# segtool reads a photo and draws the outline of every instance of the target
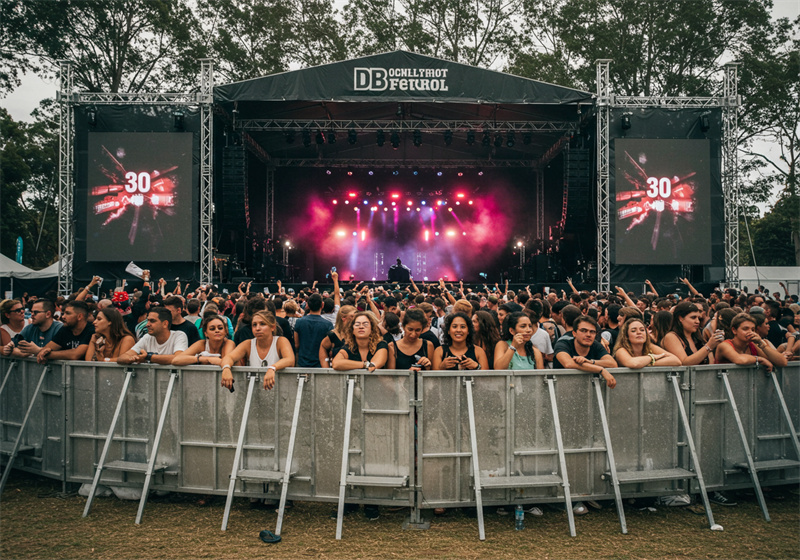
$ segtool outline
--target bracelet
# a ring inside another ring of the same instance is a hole
[[[711,351],[712,351],[710,347],[706,344],[705,346],[704,344],[704,348],[708,351],[706,352],[711,353]]]
[[[266,368],[267,370],[272,369],[275,373],[277,370],[277,369],[274,365],[270,365]]]
[[[196,364],[200,364],[200,355],[196,355]]]
[[[222,370],[227,369],[225,368],[230,369],[231,369],[231,366],[226,364],[222,366]]]
[[[649,353],[650,360],[650,364],[651,366],[655,365],[656,361],[655,355],[653,353]]]

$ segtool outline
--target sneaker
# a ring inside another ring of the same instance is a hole
[[[364,505],[364,514],[367,519],[371,521],[377,520],[379,517],[379,507],[376,505]]]
[[[505,516],[509,515],[510,512],[504,507],[499,507],[495,510],[498,515]]]
[[[540,507],[536,506],[533,506],[526,510],[525,509],[526,513],[527,513],[537,517],[543,516],[543,511]]]
[[[583,502],[578,502],[573,504],[573,513],[580,516],[588,513],[588,509],[587,508],[584,504]]]
[[[657,502],[659,506],[660,505],[667,507],[680,507],[687,506],[691,505],[691,497],[687,494],[677,495],[663,496],[659,497]]]
[[[725,494],[721,492],[716,491],[709,495],[709,502],[719,505],[731,507],[739,505],[738,503],[731,499]]]
[[[593,509],[597,510],[601,510],[604,508],[601,504],[594,500],[589,500],[585,502],[587,506],[588,506]]]

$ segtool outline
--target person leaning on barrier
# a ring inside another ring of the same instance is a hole
[[[424,312],[419,309],[409,309],[403,317],[403,336],[400,340],[392,342],[389,346],[388,368],[404,370],[411,369],[418,371],[422,369],[429,370],[432,366],[431,359],[434,353],[434,346],[432,342],[421,337],[428,320]]]
[[[25,315],[25,308],[21,301],[17,299],[9,299],[3,301],[0,305],[0,340],[0,345],[5,346],[16,336],[21,333],[22,329],[26,326]]]
[[[770,348],[781,354],[786,361],[786,364],[779,363],[775,364],[781,367],[787,364],[792,357],[792,351],[787,351],[785,343],[778,349],[767,337],[770,330],[770,325],[768,318],[765,314],[755,314],[750,316],[754,319],[757,334],[761,337],[763,342]]]
[[[231,368],[243,359],[247,367],[266,367],[263,384],[265,390],[271,390],[275,383],[275,374],[278,370],[295,365],[295,357],[288,339],[282,336],[276,320],[272,313],[263,310],[257,312],[252,316],[250,324],[254,337],[241,343],[223,357],[220,363],[222,371],[221,385],[232,391],[234,382]]]
[[[337,315],[334,327],[321,342],[319,352],[320,367],[326,368],[331,367],[332,358],[339,352],[344,343],[345,332],[348,324],[353,318],[356,308],[350,304],[341,306]]]
[[[691,302],[680,302],[673,310],[673,320],[671,330],[664,337],[662,343],[664,349],[677,357],[683,366],[699,365],[713,363],[715,349],[724,339],[724,332],[720,329],[713,332],[707,342],[703,341],[701,322],[702,313],[696,304]]]
[[[91,339],[95,332],[94,326],[88,322],[89,310],[87,305],[82,301],[75,300],[66,303],[63,308],[62,317],[63,326],[37,355],[37,361],[41,364],[47,363],[48,359],[63,360],[82,360],[85,356]]]
[[[647,366],[680,366],[681,362],[678,358],[652,342],[643,321],[634,317],[625,321],[620,330],[614,350],[613,356],[620,365],[632,369],[640,369]]]
[[[720,364],[730,363],[738,365],[763,365],[768,371],[772,371],[773,367],[782,367],[788,364],[786,358],[772,346],[760,337],[756,330],[756,320],[750,315],[743,312],[734,317],[731,322],[732,338],[727,339],[716,348],[716,362]]]
[[[122,316],[116,308],[110,306],[98,311],[94,323],[95,332],[91,337],[85,356],[85,361],[95,361],[116,362],[118,357],[132,348],[136,340],[126,326]]]
[[[201,327],[205,340],[199,340],[195,342],[185,350],[177,353],[173,359],[172,364],[181,366],[194,365],[220,365],[223,358],[236,347],[234,342],[227,337],[227,325],[222,317],[215,315],[204,318]]]
[[[117,362],[121,364],[127,364],[152,363],[164,365],[171,364],[175,354],[187,349],[188,343],[185,333],[181,331],[170,331],[172,312],[162,307],[156,307],[147,313],[147,333],[129,350],[118,357]]]
[[[31,311],[31,323],[25,327],[12,341],[3,347],[2,351],[3,355],[21,358],[35,356],[49,343],[62,327],[62,323],[54,321],[55,306],[51,300],[41,299],[33,303]]]
[[[334,357],[332,364],[334,370],[341,371],[360,369],[366,369],[371,372],[384,367],[388,360],[388,344],[382,339],[377,318],[372,312],[361,311],[356,313],[345,329],[344,345]]]
[[[489,369],[488,359],[483,349],[474,344],[474,329],[471,319],[465,312],[455,311],[446,316],[442,332],[443,344],[433,352],[433,370],[472,370]]]
[[[606,382],[609,388],[615,388],[616,380],[606,368],[617,367],[617,363],[600,342],[596,340],[598,326],[595,320],[587,316],[578,316],[573,323],[572,337],[566,336],[559,339],[554,348],[555,359],[553,363],[554,369],[576,369],[586,372],[600,374]]]

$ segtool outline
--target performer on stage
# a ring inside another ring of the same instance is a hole
[[[411,274],[411,270],[406,266],[401,263],[401,259],[397,258],[395,265],[391,266],[388,272],[388,278],[389,282],[395,282],[406,283],[410,282]]]

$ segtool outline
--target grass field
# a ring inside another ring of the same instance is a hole
[[[60,482],[14,471],[0,501],[0,559],[259,558],[428,558],[443,559],[598,558],[795,558],[800,557],[800,518],[797,489],[783,488],[784,499],[767,498],[773,522],[765,522],[754,499],[739,496],[739,507],[716,507],[715,520],[724,527],[723,533],[708,530],[706,519],[683,508],[659,508],[655,511],[626,508],[629,533],[622,536],[614,508],[609,508],[576,519],[577,537],[569,537],[566,514],[546,508],[544,517],[526,516],[526,530],[515,532],[513,516],[501,516],[487,508],[485,542],[478,541],[477,521],[455,510],[434,518],[428,531],[411,531],[401,529],[407,512],[382,512],[378,521],[367,521],[360,512],[345,517],[342,541],[335,541],[335,519],[329,519],[332,504],[298,503],[285,515],[282,543],[267,545],[258,539],[260,529],[274,529],[277,515],[271,511],[252,510],[247,499],[236,499],[226,533],[220,530],[225,498],[217,497],[209,507],[197,506],[197,496],[181,495],[150,499],[141,526],[133,524],[139,502],[127,502],[112,498],[96,498],[90,516],[82,519],[85,497],[60,495]]]

